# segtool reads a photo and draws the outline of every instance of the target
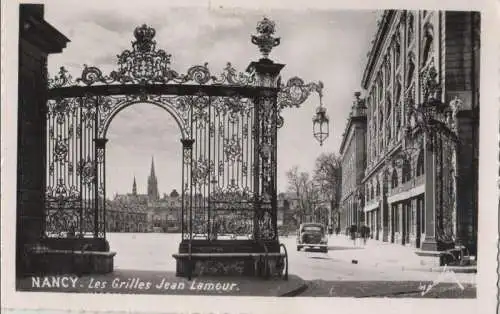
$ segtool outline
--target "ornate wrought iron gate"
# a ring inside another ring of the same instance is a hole
[[[300,78],[291,78],[285,86],[280,83],[279,72],[283,66],[266,59],[272,47],[279,45],[279,39],[273,37],[275,23],[265,18],[257,27],[259,35],[252,37],[252,42],[258,45],[264,56],[259,62],[252,62],[245,73],[237,73],[229,62],[220,76],[211,75],[207,64],[190,67],[186,74],[180,74],[171,68],[171,55],[156,47],[155,30],[145,25],[135,28],[132,50],[125,50],[118,57],[116,70],[105,76],[98,68],[85,65],[80,77],[74,80],[62,66],[56,77],[49,80],[49,100],[47,106],[47,158],[46,237],[78,236],[82,237],[105,238],[106,218],[105,154],[107,129],[114,116],[125,107],[142,102],[152,103],[169,111],[180,127],[182,136],[182,235],[183,239],[277,239],[276,200],[277,129],[284,123],[279,111],[286,107],[295,107],[304,102],[312,91],[321,92],[322,84],[305,84]]]

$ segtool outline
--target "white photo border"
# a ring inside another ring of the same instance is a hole
[[[2,1],[1,74],[1,236],[1,273],[2,309],[12,309],[94,311],[108,311],[186,313],[190,312],[203,313],[307,313],[338,312],[343,314],[364,312],[375,313],[439,313],[443,311],[458,313],[494,313],[498,302],[497,278],[498,228],[498,188],[499,124],[499,47],[498,43],[500,24],[499,4],[494,1],[440,0],[410,1],[392,0],[376,1],[350,0],[339,3],[329,0],[292,1],[266,0],[239,1],[233,0],[171,0],[172,5],[211,7],[270,8],[283,8],[301,10],[308,8],[328,9],[407,9],[474,10],[481,11],[481,58],[479,192],[479,253],[477,280],[477,299],[464,300],[458,299],[441,300],[419,299],[368,299],[356,300],[352,298],[297,298],[184,296],[116,295],[20,292],[15,291],[15,254],[17,154],[17,125],[18,11],[19,3],[45,3],[49,5],[58,5],[56,0],[43,1]],[[125,1],[106,0],[121,4]],[[97,4],[98,0],[87,0]]]

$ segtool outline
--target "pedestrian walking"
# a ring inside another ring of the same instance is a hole
[[[368,226],[364,225],[362,228],[362,232],[361,230],[363,241],[363,243],[365,246],[370,233],[370,230]]]
[[[350,230],[351,241],[352,239],[353,241],[354,246],[356,246],[356,240],[357,226],[355,225],[351,225]]]

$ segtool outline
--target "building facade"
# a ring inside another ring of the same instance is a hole
[[[147,180],[147,194],[137,194],[137,186],[136,179],[134,176],[132,187],[132,192],[125,194],[118,194],[114,196],[113,200],[106,200],[106,223],[108,232],[180,232],[182,203],[180,195],[175,189],[168,195],[164,194],[160,198],[158,187],[158,181],[155,172],[154,160],[152,160],[150,173]]]
[[[372,238],[415,247],[427,251],[440,251],[462,243],[473,253],[477,247],[477,227],[479,95],[479,48],[480,14],[475,12],[387,10],[383,12],[363,76],[362,86],[365,91],[366,119],[366,147],[367,161],[360,189],[356,174],[356,154],[349,144],[355,143],[350,131],[351,117],[341,146],[343,175],[342,194],[343,224],[348,225],[360,219],[352,208],[355,199],[351,197],[356,189],[364,191],[363,222],[371,228]]]
[[[361,93],[355,93],[355,100],[350,113],[339,151],[341,160],[341,184],[342,188],[340,200],[340,227],[344,232],[349,227],[353,225],[359,226],[364,223],[363,207],[364,199],[364,187],[362,183],[366,166],[366,107],[363,99],[360,98]]]

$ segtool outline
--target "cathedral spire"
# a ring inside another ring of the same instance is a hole
[[[154,162],[154,158],[152,155],[151,164],[150,177],[155,177],[155,171]]]
[[[155,201],[159,200],[159,195],[157,179],[155,173],[154,158],[152,155],[151,164],[151,169],[150,174],[148,178],[148,197],[150,201]]]
[[[137,194],[137,189],[136,178],[134,174],[133,185],[132,189],[132,193],[135,197]]]

